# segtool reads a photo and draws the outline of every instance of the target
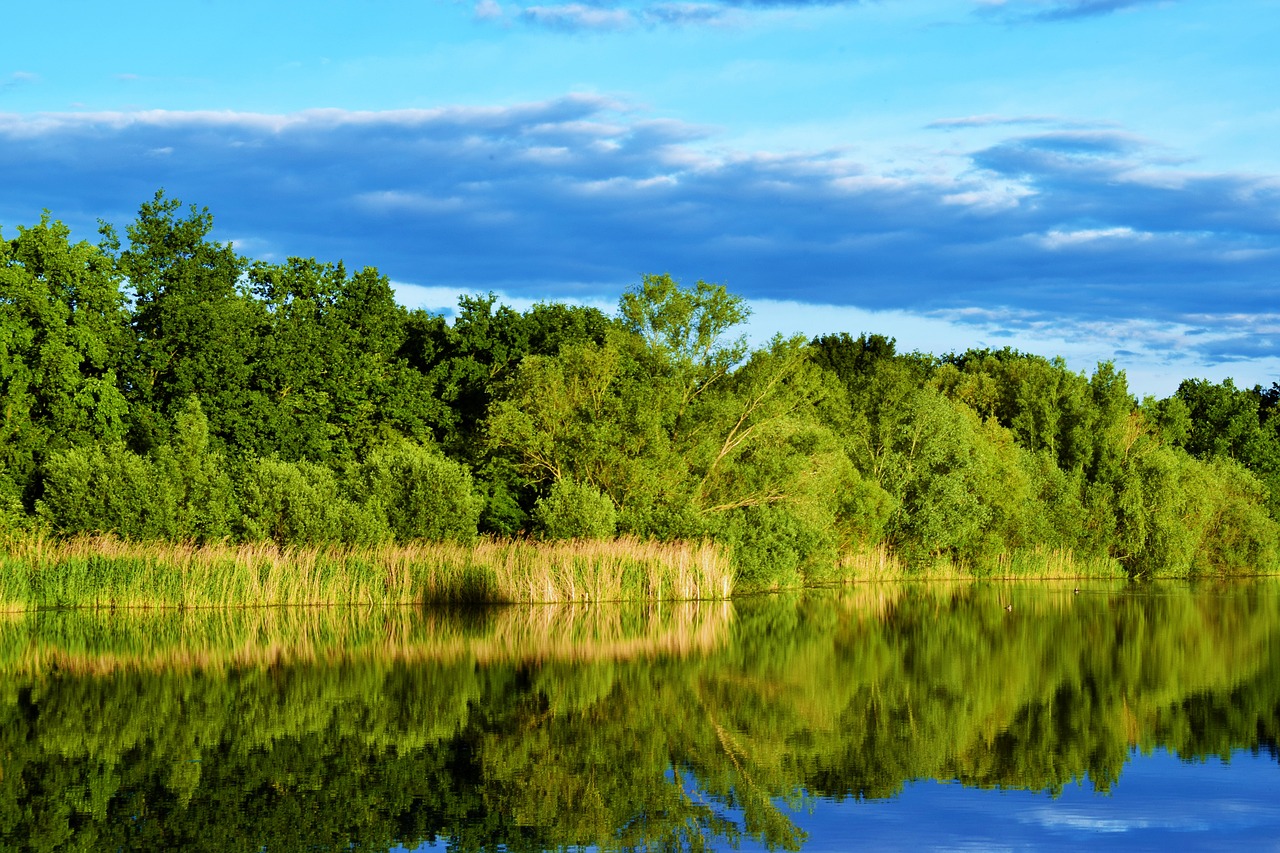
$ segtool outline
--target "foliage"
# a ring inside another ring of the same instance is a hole
[[[376,270],[294,257],[277,264],[245,258],[215,237],[212,215],[158,192],[120,236],[104,225],[100,246],[71,242],[69,229],[47,216],[0,244],[0,528],[9,536],[103,532],[129,539],[270,541],[285,544],[471,539],[477,535],[630,536],[661,541],[713,541],[732,548],[742,585],[778,587],[832,578],[845,556],[883,552],[925,571],[946,564],[967,572],[1024,554],[1060,553],[1085,565],[1122,563],[1134,575],[1275,571],[1280,525],[1280,384],[1267,390],[1189,379],[1169,399],[1134,400],[1123,372],[1105,361],[1088,376],[1057,360],[1006,349],[932,355],[898,352],[894,339],[875,334],[773,339],[753,347],[734,332],[749,313],[746,302],[720,285],[648,274],[621,296],[616,314],[566,304],[538,304],[523,313],[499,304],[494,294],[463,296],[452,319],[399,307],[389,281]]]
[[[37,492],[39,469],[47,453],[91,444],[116,442],[124,436],[128,405],[116,370],[127,362],[130,340],[118,274],[113,271],[109,258],[88,243],[71,244],[69,228],[45,215],[37,226],[19,229],[14,240],[0,240],[0,468],[29,501]]]
[[[222,455],[210,448],[208,423],[198,397],[192,395],[177,416],[172,443],[159,448],[156,453],[157,476],[171,497],[173,518],[173,535],[181,539],[205,543],[229,537],[235,512],[233,492],[230,479],[225,470]]]
[[[110,531],[127,538],[152,539],[164,538],[173,533],[169,502],[153,465],[146,459],[130,451],[122,442],[107,445],[71,448],[51,454],[45,466],[45,487],[43,496],[37,504],[37,514],[59,533],[70,534]]]
[[[471,476],[462,465],[427,447],[403,441],[377,448],[359,469],[355,499],[381,512],[394,536],[401,541],[417,539],[440,541],[448,539],[466,541],[474,538],[483,500],[473,493]]]
[[[337,478],[330,468],[304,461],[292,462],[269,458],[253,460],[244,471],[241,486],[241,523],[244,536],[252,540],[270,540],[282,545],[294,545],[342,542],[369,544],[388,538],[392,532],[380,514],[363,505],[348,500],[341,492]]]
[[[614,536],[617,526],[617,512],[611,499],[589,484],[579,483],[568,478],[555,481],[548,494],[535,503],[533,515],[539,534],[545,539],[606,539]]]

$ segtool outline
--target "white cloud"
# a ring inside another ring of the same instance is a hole
[[[436,197],[424,194],[410,193],[394,190],[384,190],[356,194],[353,198],[358,205],[380,214],[415,213],[439,214],[457,212],[464,208],[466,202],[458,196]]]
[[[493,0],[479,0],[474,7],[474,16],[477,20],[492,21],[503,20],[505,17],[505,13],[501,5]]]
[[[1106,241],[1131,240],[1150,240],[1155,236],[1148,232],[1138,232],[1128,227],[1102,228],[1070,230],[1053,229],[1039,238],[1039,242],[1047,248],[1053,250],[1059,250]]]
[[[1161,164],[1181,180],[1148,181],[1151,151],[1164,152],[1121,131],[1012,135],[967,155],[970,167],[891,172],[842,152],[725,151],[707,129],[637,113],[612,97],[575,95],[540,103],[378,112],[315,110],[285,115],[167,111],[0,115],[0,158],[25,167],[7,176],[0,225],[24,224],[46,207],[92,238],[98,216],[123,225],[134,206],[162,186],[182,200],[203,205],[261,257],[311,256],[377,266],[400,281],[472,291],[502,291],[517,299],[597,297],[609,302],[647,271],[717,281],[764,305],[771,319],[839,320],[845,331],[884,320],[910,348],[1005,346],[1078,359],[1082,370],[1117,353],[1136,352],[1152,372],[1273,369],[1272,330],[1228,318],[1264,315],[1276,304],[1275,256],[1280,253],[1280,185],[1275,176],[1196,172]],[[1212,333],[1191,335],[1193,323]]]
[[[569,4],[545,6],[541,5],[527,6],[520,13],[521,18],[528,22],[555,29],[578,30],[618,30],[627,29],[635,25],[635,19],[632,13],[625,9],[615,9],[573,3]]]

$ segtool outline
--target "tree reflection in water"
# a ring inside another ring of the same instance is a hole
[[[751,839],[771,847],[797,850],[806,840],[792,813],[815,799],[893,798],[914,780],[955,780],[974,787],[1058,792],[1074,781],[1107,790],[1121,777],[1132,751],[1166,748],[1183,757],[1225,756],[1238,749],[1275,752],[1280,719],[1280,584],[1257,581],[1230,585],[1090,586],[1073,595],[1074,584],[857,586],[737,600],[733,603],[444,611],[261,610],[232,613],[33,613],[0,622],[0,838],[13,849],[380,849],[446,838],[452,850],[541,850],[583,845],[612,849],[691,849]]]

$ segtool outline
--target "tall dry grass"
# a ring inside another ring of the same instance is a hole
[[[270,543],[193,545],[187,543],[127,542],[107,535],[60,540],[35,537],[8,543],[0,555],[0,608],[11,610],[38,607],[181,608],[339,604],[380,605],[428,602],[518,603],[647,599],[660,600],[726,599],[733,590],[733,575],[727,550],[710,543],[658,543],[626,538],[607,541],[545,542],[483,539],[473,544],[423,543],[366,548],[332,547],[285,548]]]
[[[882,544],[858,548],[842,556],[833,573],[833,580],[849,582],[957,581],[983,579],[1124,579],[1128,576],[1118,561],[1107,557],[1080,557],[1067,550],[1039,546],[1002,553],[994,558],[977,564],[960,563],[944,555],[908,562]]]

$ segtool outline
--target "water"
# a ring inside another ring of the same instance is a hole
[[[805,849],[1229,848],[1276,849],[1280,838],[1280,584],[1270,580],[1202,585],[1034,584],[859,586],[701,605],[641,605],[448,611],[259,610],[234,613],[29,614],[0,621],[0,849],[388,850],[441,849]]]

